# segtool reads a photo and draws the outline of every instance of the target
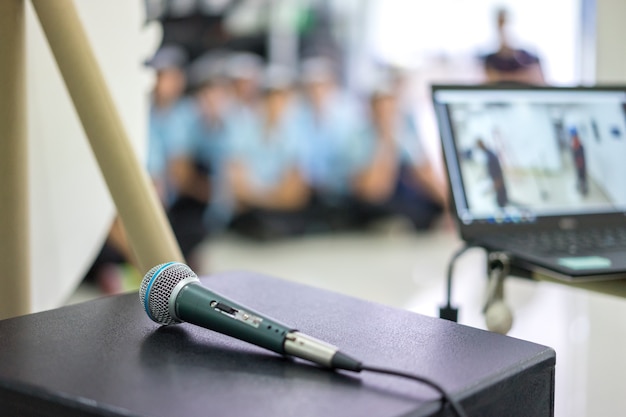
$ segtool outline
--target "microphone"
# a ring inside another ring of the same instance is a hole
[[[300,332],[293,328],[254,311],[202,286],[197,276],[187,265],[175,261],[155,266],[147,272],[142,281],[139,292],[140,301],[149,317],[155,322],[164,325],[186,322],[224,334],[256,345],[283,355],[289,355],[310,361],[325,367],[359,372],[362,368],[361,362],[343,353],[336,347]]]
[[[448,401],[459,417],[468,417],[457,401],[453,398],[437,383],[427,378],[396,370],[366,365],[342,352],[336,347],[300,332],[289,326],[254,311],[202,286],[197,276],[187,265],[175,261],[155,266],[147,272],[142,281],[139,292],[140,301],[149,317],[157,323],[164,325],[186,322],[225,334],[270,350],[283,355],[288,355],[304,359],[325,367],[356,372],[366,371],[404,377],[428,385],[440,393],[444,401]]]

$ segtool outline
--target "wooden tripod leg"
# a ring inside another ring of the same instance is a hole
[[[153,187],[146,172],[141,166],[129,141],[123,125],[84,31],[74,4],[71,0],[32,0],[33,5],[95,156],[128,235],[129,240],[143,273],[159,263],[171,261],[185,261]]]
[[[24,0],[2,0],[0,4],[0,55],[2,62],[0,66],[0,319],[30,313],[30,285],[28,199],[28,167],[26,125],[25,52],[25,17]]]

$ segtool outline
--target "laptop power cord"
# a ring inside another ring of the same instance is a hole
[[[454,253],[448,264],[447,274],[446,295],[446,304],[440,307],[439,312],[439,318],[454,322],[458,322],[458,308],[453,306],[451,301],[452,295],[453,277],[454,265],[458,258],[462,256],[466,251],[476,246],[475,245],[467,243]]]

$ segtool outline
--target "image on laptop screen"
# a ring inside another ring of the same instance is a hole
[[[479,222],[534,222],[538,217],[626,212],[626,91],[621,89],[565,88],[440,88],[434,87],[433,96],[456,209],[462,222],[468,224]]]

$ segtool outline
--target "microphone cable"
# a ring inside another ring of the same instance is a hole
[[[458,401],[455,400],[442,386],[428,378],[405,372],[387,368],[365,365],[361,365],[358,371],[364,371],[401,377],[415,381],[426,385],[432,388],[441,394],[443,400],[442,403],[442,408],[445,407],[445,403],[448,403],[458,417],[468,417],[464,410]]]

